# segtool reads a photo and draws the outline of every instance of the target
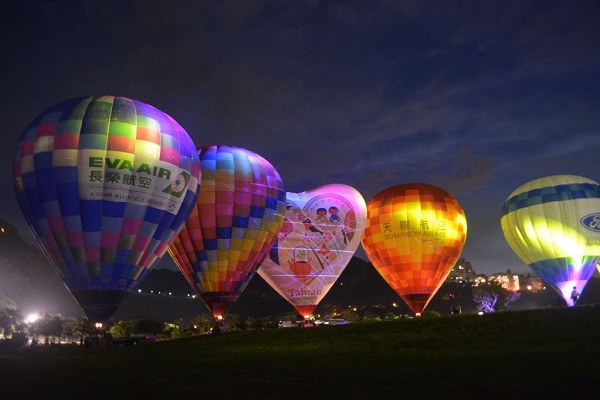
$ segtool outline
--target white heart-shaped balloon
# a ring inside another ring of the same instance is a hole
[[[366,203],[361,194],[351,186],[340,184],[329,184],[301,193],[287,193],[285,219],[276,244],[272,248],[270,255],[259,267],[258,274],[267,282],[283,297],[294,306],[303,317],[311,314],[336,281],[346,267],[361,242],[366,222]]]

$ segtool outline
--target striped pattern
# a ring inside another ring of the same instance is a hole
[[[513,192],[504,203],[501,220],[501,224],[504,235],[511,248],[528,266],[559,294],[567,300],[574,285],[581,292],[594,272],[600,258],[600,233],[589,229],[581,223],[582,219],[591,214],[600,213],[600,185],[594,181],[584,177],[569,175],[556,175],[533,180],[523,185]]]

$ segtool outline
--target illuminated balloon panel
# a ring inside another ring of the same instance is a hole
[[[504,204],[501,220],[502,230],[509,245],[526,264],[571,305],[570,294],[575,286],[580,293],[594,272],[600,259],[600,185],[596,182],[584,177],[569,175],[555,175],[534,180],[522,185],[510,195]]]
[[[385,280],[398,294],[414,313],[420,314],[426,307],[446,278],[460,255],[466,239],[467,228],[465,215],[459,203],[447,192],[437,187],[425,184],[414,183],[393,186],[375,195],[367,204],[367,224],[362,244],[368,257]]]
[[[286,193],[279,173],[266,159],[246,149],[224,145],[198,148],[202,172],[201,187],[196,206],[182,231],[169,250],[175,262],[192,287],[205,301],[215,316],[221,315],[229,304],[237,300],[264,259],[275,241],[284,219]]]
[[[264,261],[258,270],[258,274],[264,279],[303,316],[310,315],[337,280],[351,259],[360,243],[364,231],[366,214],[366,204],[361,194],[350,186],[339,184],[330,184],[302,193],[287,193],[287,202],[284,222],[276,243],[271,250],[269,258]]]
[[[185,222],[195,202],[199,188],[199,160],[191,139],[181,126],[168,115],[149,105],[123,97],[103,96],[69,100],[48,109],[31,122],[19,139],[13,166],[14,184],[19,204],[38,242],[88,317],[96,321],[106,321],[113,314],[130,291],[138,285],[165,252]]]

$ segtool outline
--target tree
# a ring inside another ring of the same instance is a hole
[[[203,333],[210,332],[214,325],[215,321],[214,317],[211,314],[205,313],[200,314],[193,318],[192,323],[193,328],[198,332]]]
[[[69,318],[64,324],[64,330],[67,335],[78,335],[80,338],[80,344],[82,345],[84,344],[85,336],[89,334],[93,327],[91,322],[89,321],[87,317],[80,317],[76,318]]]
[[[260,321],[256,318],[249,316],[247,316],[245,323],[246,330],[253,330],[260,329]]]
[[[7,338],[12,338],[15,333],[19,333],[24,331],[25,327],[22,315],[14,308],[5,308],[0,310],[0,334]]]
[[[476,308],[478,312],[489,313],[506,310],[516,301],[520,298],[520,293],[516,291],[512,292],[495,283],[483,284],[473,289],[473,300],[476,304]]]
[[[360,316],[356,310],[352,309],[347,309],[340,313],[341,317],[351,322],[359,322],[360,320]]]
[[[36,323],[36,332],[44,336],[46,345],[47,345],[54,341],[54,338],[59,339],[62,335],[64,331],[63,319],[60,315],[54,316],[48,314],[44,314]]]
[[[365,311],[361,320],[366,322],[369,321],[379,321],[381,320],[381,316],[377,314],[370,311]]]
[[[175,339],[180,337],[181,336],[181,332],[180,325],[175,323],[164,323],[163,326],[163,333],[167,334],[170,339]]]
[[[223,316],[225,323],[225,327],[226,331],[231,331],[238,330],[241,328],[239,327],[240,321],[240,315],[238,314],[226,314]]]
[[[123,338],[124,337],[131,337],[135,331],[135,321],[129,320],[119,320],[112,325],[109,331],[115,337]]]

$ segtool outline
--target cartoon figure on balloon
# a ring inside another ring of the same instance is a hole
[[[329,266],[329,254],[331,251],[324,242],[319,250],[312,247],[298,246],[294,249],[292,259],[288,259],[287,261],[289,269],[298,280],[302,281],[307,285],[309,284]],[[320,267],[314,267],[311,263],[312,259],[311,252],[314,254],[314,258],[318,263]]]
[[[303,246],[297,246],[293,252],[293,256],[291,259],[287,260],[289,269],[298,279],[303,280],[307,279],[310,276],[312,269],[310,253],[308,248]]]
[[[287,192],[286,218],[290,223],[285,230],[280,231],[277,242],[270,252],[269,256],[258,269],[258,274],[283,297],[295,307],[298,313],[306,318],[314,311],[322,298],[326,295],[351,259],[360,242],[365,227],[366,205],[360,193],[350,186],[339,184],[331,184],[300,193]]]

